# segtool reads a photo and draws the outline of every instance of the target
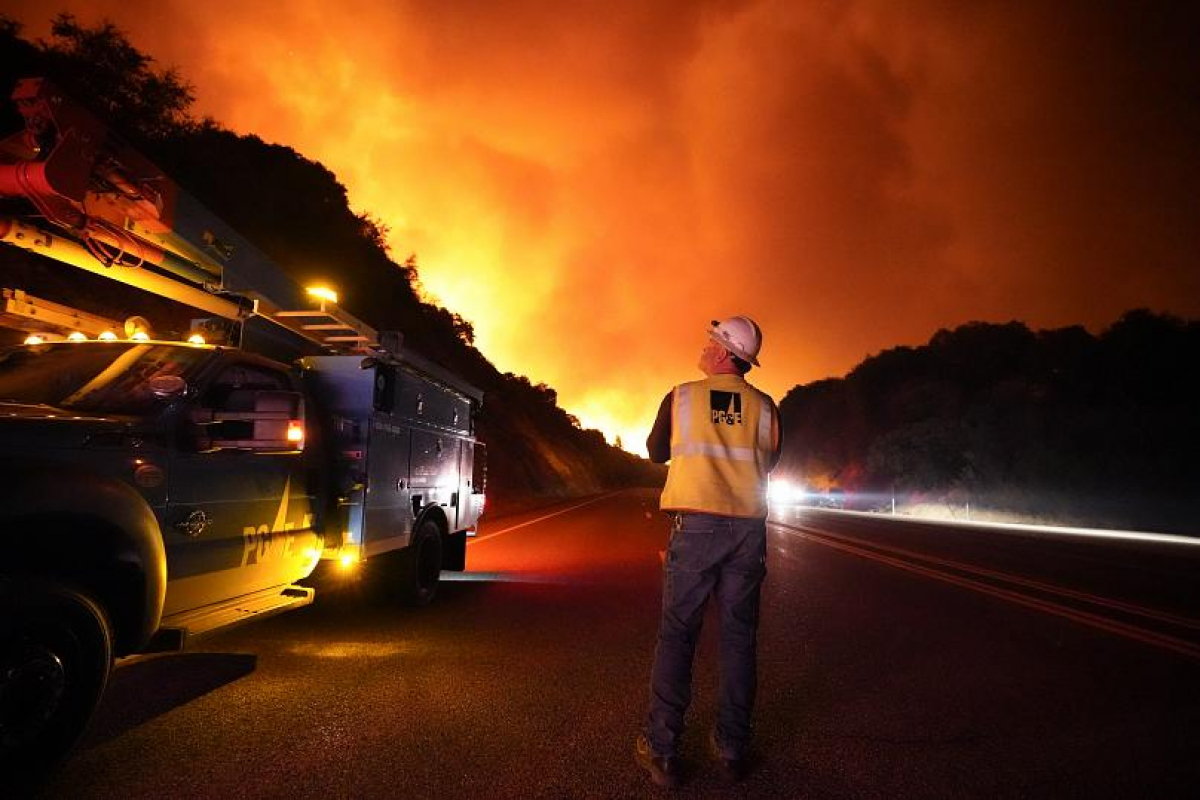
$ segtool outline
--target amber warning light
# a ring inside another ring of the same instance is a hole
[[[324,286],[314,286],[305,288],[308,295],[319,299],[333,303],[338,303],[338,294],[333,290]]]
[[[304,431],[303,422],[296,420],[289,421],[286,435],[289,442],[299,444],[303,442],[304,438]]]

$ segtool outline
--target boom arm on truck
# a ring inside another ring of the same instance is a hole
[[[12,97],[24,120],[26,129],[0,141],[0,152],[13,160],[0,164],[0,196],[27,198],[46,227],[12,217],[0,217],[0,240],[237,322],[255,314],[330,352],[370,351],[379,346],[378,332],[325,298],[318,302],[269,259],[86,110],[44,79],[19,80]]]

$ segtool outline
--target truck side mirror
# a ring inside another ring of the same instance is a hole
[[[275,390],[239,390],[232,391],[218,410],[196,409],[192,414],[192,421],[203,426],[213,426],[208,449],[242,449],[260,452],[288,452],[302,450],[305,438],[304,397],[298,392]]]
[[[377,412],[392,413],[394,409],[394,400],[396,393],[396,370],[388,364],[376,363],[375,368],[373,392],[373,407]]]
[[[487,476],[487,467],[486,446],[477,442],[474,448],[473,463],[471,485],[473,494],[482,494],[486,492]]]

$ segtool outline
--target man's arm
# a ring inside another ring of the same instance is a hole
[[[773,471],[778,464],[781,458],[784,441],[784,433],[782,425],[782,419],[777,406],[772,402],[772,408],[774,416],[774,449],[769,461],[768,472]]]
[[[670,458],[670,453],[672,402],[673,392],[668,392],[661,402],[655,421],[646,441],[646,447],[650,460],[654,463],[666,463]]]

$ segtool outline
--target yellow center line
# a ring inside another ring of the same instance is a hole
[[[1008,573],[992,570],[968,563],[952,560],[842,534],[836,534],[806,526],[794,526],[778,523],[772,523],[779,527],[885,551],[901,556],[956,569],[1065,597],[1194,630],[1200,630],[1200,620],[1195,619],[1143,606],[1093,594]]]
[[[1075,609],[1052,602],[918,565],[829,538],[792,527],[771,523],[782,529],[788,530],[806,540],[931,578],[995,597],[1130,639],[1166,649],[1200,661],[1200,646],[1184,640],[1162,634],[1086,611]]]

